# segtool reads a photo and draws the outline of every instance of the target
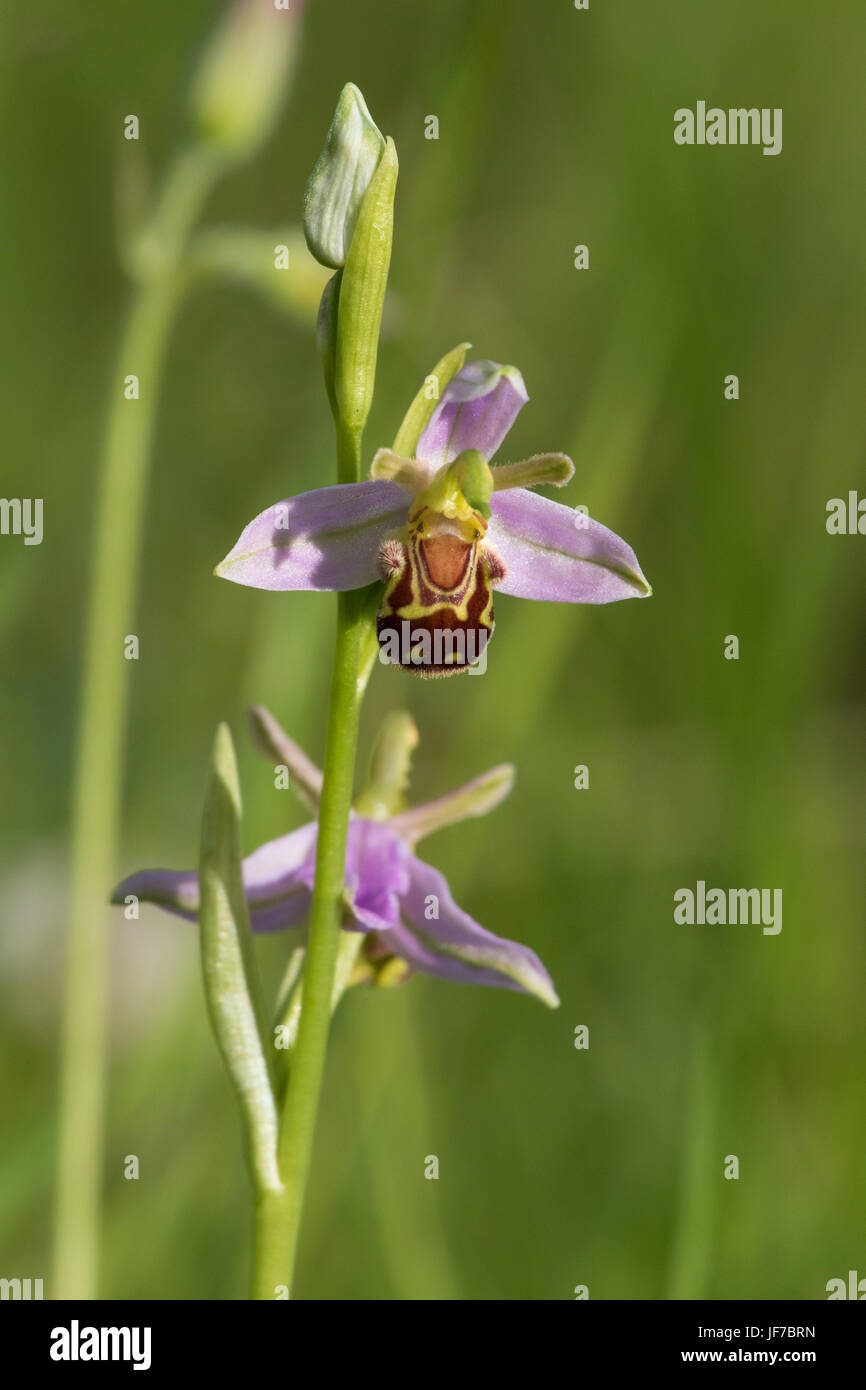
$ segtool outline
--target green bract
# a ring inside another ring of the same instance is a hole
[[[390,138],[362,203],[340,282],[337,335],[334,370],[334,389],[339,412],[346,425],[353,430],[362,430],[372,405],[380,328],[390,262],[393,226],[393,208],[398,168],[395,146]]]

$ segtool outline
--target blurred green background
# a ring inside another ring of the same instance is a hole
[[[377,0],[310,0],[296,85],[270,142],[218,189],[206,218],[266,227],[299,220],[302,190],[344,81],[356,81],[401,155],[389,335],[383,345],[366,453],[389,441],[424,373],[456,341],[522,369],[532,398],[508,442],[509,457],[567,449],[577,466],[567,495],[631,541],[656,591],[651,601],[580,610],[501,599],[485,677],[427,684],[380,667],[363,714],[361,765],[383,712],[405,705],[421,729],[411,794],[424,800],[504,759],[518,764],[517,790],[499,810],[423,846],[467,909],[493,931],[531,943],[551,970],[563,1003],[557,1014],[516,995],[417,978],[401,991],[353,991],[334,1025],[299,1266],[300,1298],[568,1299],[584,1283],[592,1298],[824,1298],[827,1279],[866,1267],[864,1056],[864,538],[826,535],[825,502],[863,484],[865,11],[856,1],[600,4]],[[0,16],[3,495],[45,497],[44,544],[0,538],[2,813],[0,979],[0,1275],[47,1277],[53,1183],[65,853],[94,486],[115,350],[129,294],[115,246],[118,190],[162,173],[185,128],[185,93],[216,7],[211,0],[6,3]],[[246,737],[244,708],[259,700],[321,761],[334,599],[259,593],[216,581],[210,571],[262,506],[333,478],[332,429],[308,314],[283,315],[242,287],[210,285],[189,296],[172,339],[155,444],[141,582],[119,876],[142,866],[194,864],[204,771],[216,721],[229,718],[240,750],[248,849],[304,820]],[[113,922],[112,1051],[102,1294],[122,1298],[233,1298],[246,1293],[248,1197],[234,1105],[204,1018],[194,929],[145,909],[140,922]],[[675,146],[672,112],[697,102],[784,108],[784,153]],[[676,926],[672,894],[702,877],[711,885],[783,888],[784,928]],[[263,969],[277,977],[287,939],[262,942]],[[142,120],[138,146],[121,137],[127,112]],[[573,269],[575,244],[590,245],[590,270]],[[741,400],[724,400],[723,378],[738,373]],[[439,1155],[440,1181],[424,1181],[425,1155]],[[740,661],[723,659],[725,635],[739,635]],[[574,765],[589,765],[590,789],[573,789]],[[122,1178],[128,1153],[140,1156],[140,1181]],[[739,1155],[740,1181],[723,1179],[726,1154]],[[423,139],[426,115],[439,116],[439,142]],[[574,1050],[576,1025],[589,1025],[590,1050]]]

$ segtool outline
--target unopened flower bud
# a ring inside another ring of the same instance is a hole
[[[195,128],[204,141],[232,159],[244,158],[253,152],[269,133],[274,124],[292,72],[300,33],[300,18],[304,0],[297,0],[290,10],[277,9],[272,0],[234,0],[209,38],[195,79],[191,105]]]
[[[318,261],[332,268],[340,268],[345,264],[361,205],[385,150],[385,140],[372,119],[361,92],[350,82],[342,90],[324,148],[311,173],[305,192],[304,225],[308,246]]]

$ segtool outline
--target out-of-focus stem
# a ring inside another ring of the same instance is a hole
[[[129,668],[124,656],[124,640],[132,631],[149,462],[161,375],[170,328],[184,288],[179,262],[188,233],[219,170],[208,153],[195,148],[179,159],[166,183],[149,228],[135,254],[139,278],[120,343],[98,481],[73,788],[65,980],[61,1052],[58,1174],[52,1297],[90,1299],[97,1295],[98,1238],[103,1170],[103,1119],[106,1078],[108,943],[107,895],[113,878],[118,835]],[[123,379],[138,376],[139,398],[126,399]]]

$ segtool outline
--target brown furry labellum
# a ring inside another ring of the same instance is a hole
[[[464,671],[480,660],[494,628],[492,584],[504,575],[504,568],[493,550],[480,539],[469,542],[454,534],[439,534],[425,537],[410,528],[407,541],[389,540],[382,545],[379,556],[380,573],[386,586],[376,621],[382,661],[423,676],[442,676]]]

